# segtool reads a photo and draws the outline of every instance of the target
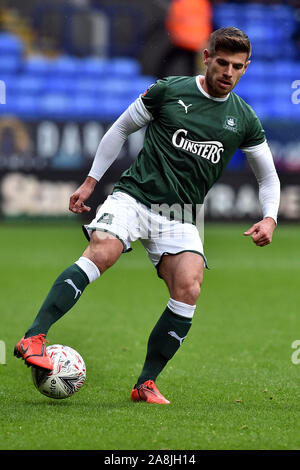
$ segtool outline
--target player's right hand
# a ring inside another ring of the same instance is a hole
[[[85,205],[85,201],[89,198],[93,191],[97,181],[93,179],[88,177],[86,181],[70,196],[69,206],[69,210],[75,213],[80,214],[84,212],[90,212],[91,208]]]
[[[73,194],[71,195],[69,205],[69,210],[75,213],[79,214],[84,212],[88,212],[92,209],[90,207],[85,205],[84,203],[85,199],[78,190]]]

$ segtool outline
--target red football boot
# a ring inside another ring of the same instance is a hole
[[[28,366],[34,366],[45,369],[49,370],[53,370],[53,365],[51,360],[47,352],[46,347],[46,342],[48,342],[45,338],[45,334],[41,334],[26,338],[24,337],[18,342],[14,349],[14,355],[19,358],[22,357],[22,358]]]
[[[170,404],[170,402],[160,393],[155,384],[152,380],[146,380],[143,384],[137,385],[132,389],[131,396],[131,401],[144,401],[149,403],[164,404]]]

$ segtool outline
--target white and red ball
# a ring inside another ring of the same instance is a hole
[[[51,398],[60,399],[68,398],[81,389],[86,379],[86,367],[82,358],[78,352],[69,346],[55,344],[47,347],[47,351],[53,363],[53,369],[51,372],[32,367],[32,377],[34,385],[39,391],[41,393]]]

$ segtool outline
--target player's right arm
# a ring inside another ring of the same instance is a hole
[[[90,207],[86,206],[85,202],[92,194],[97,183],[116,159],[122,147],[130,134],[138,130],[149,123],[153,119],[151,114],[147,110],[139,96],[113,124],[105,134],[100,142],[90,171],[87,177],[80,187],[71,195],[69,203],[69,210],[75,213],[90,212]]]
[[[71,195],[69,203],[69,210],[75,213],[89,212],[92,209],[84,204],[87,199],[91,196],[97,183],[97,180],[89,176],[88,175],[86,179],[83,183],[75,192]]]

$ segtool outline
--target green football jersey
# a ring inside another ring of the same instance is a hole
[[[202,90],[198,77],[167,77],[156,82],[142,97],[143,104],[153,117],[147,128],[143,147],[133,164],[124,172],[113,190],[126,192],[149,207],[165,204],[171,206],[175,204],[194,206],[202,204],[208,191],[219,178],[237,149],[251,147],[262,143],[265,139],[265,134],[261,124],[251,107],[242,100],[239,96],[232,92],[225,98],[212,98]]]

